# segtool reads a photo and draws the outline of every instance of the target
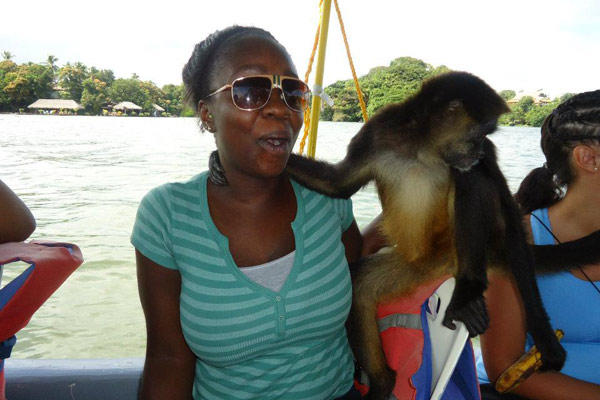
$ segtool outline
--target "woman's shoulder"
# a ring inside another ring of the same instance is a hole
[[[205,181],[208,171],[204,171],[184,181],[178,181],[166,182],[155,187],[150,190],[145,196],[172,195],[176,193],[187,193],[190,195],[198,195],[202,182],[206,182]]]

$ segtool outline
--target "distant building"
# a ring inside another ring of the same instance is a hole
[[[535,104],[543,104],[550,103],[552,100],[544,93],[542,89],[539,89],[533,92],[526,92],[522,90],[516,93],[515,97],[506,101],[510,105],[518,103],[522,98],[527,97],[531,97]]]
[[[39,99],[26,108],[33,110],[58,111],[64,111],[66,110],[75,112],[84,108],[73,100],[67,99]]]
[[[161,116],[161,115],[165,110],[165,109],[158,105],[153,103],[152,105],[153,109],[152,116],[156,117]]]
[[[118,111],[128,112],[129,111],[135,111],[137,112],[142,111],[142,107],[139,106],[132,102],[126,101],[117,104],[112,107],[113,110]]]

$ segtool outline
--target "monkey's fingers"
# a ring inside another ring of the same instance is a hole
[[[483,297],[476,297],[478,298],[468,302],[465,306],[458,308],[454,308],[451,303],[446,311],[446,312],[443,322],[444,325],[451,329],[455,329],[455,325],[452,320],[460,321],[464,323],[471,337],[473,337],[484,332],[487,328],[489,324],[489,318]]]
[[[559,371],[564,364],[566,357],[566,352],[558,340],[562,339],[563,333],[560,329],[555,331],[556,337],[546,341],[536,341],[542,363],[540,371],[553,370]]]

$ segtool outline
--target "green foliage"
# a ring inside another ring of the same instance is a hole
[[[166,112],[171,115],[181,115],[183,110],[183,99],[184,89],[183,84],[178,85],[169,84],[162,86],[162,91],[164,94],[164,107]]]
[[[49,66],[31,63],[17,65],[8,59],[6,59],[0,63],[0,111],[14,111],[27,106],[39,98],[44,97],[48,97],[52,93],[53,79],[54,75],[52,70]]]
[[[74,100],[79,103],[84,89],[83,82],[90,77],[90,74],[87,67],[82,63],[78,62],[72,65],[68,63],[59,70],[58,79],[58,84],[63,90],[61,97]]]
[[[107,83],[97,78],[91,77],[83,81],[83,90],[81,98],[81,104],[90,114],[100,114],[102,111],[102,107],[107,105],[109,97],[108,94],[108,87]]]
[[[152,81],[141,81],[136,73],[130,79],[116,79],[112,70],[89,67],[80,62],[65,64],[61,69],[57,65],[58,58],[50,54],[44,62],[37,64],[33,63],[17,64],[11,60],[15,55],[4,50],[0,64],[0,111],[25,111],[27,106],[40,98],[50,98],[60,96],[80,103],[88,114],[109,114],[104,107],[109,104],[124,101],[130,101],[144,108],[140,115],[153,115],[153,103],[165,108],[165,115],[184,116],[195,116],[195,110],[185,105],[183,101],[184,89],[182,84],[176,85],[168,84],[159,89]],[[387,68],[382,66],[371,69],[368,74],[358,79],[367,105],[367,114],[372,115],[385,105],[402,101],[417,91],[423,80],[450,70],[445,66],[434,67],[418,59],[407,57],[394,59]],[[325,88],[325,92],[334,100],[334,107],[325,105],[321,115],[322,120],[345,121],[362,121],[362,115],[353,79],[337,82]],[[544,105],[533,104],[533,98],[524,98],[517,104],[512,107],[512,112],[503,116],[499,124],[540,126],[546,116],[560,103],[573,96],[570,92]],[[511,90],[505,90],[498,93],[505,99],[514,98],[515,92]]]
[[[401,57],[392,61],[389,67],[376,67],[370,70],[368,74],[358,79],[367,105],[367,114],[372,115],[385,105],[402,101],[417,91],[423,80],[450,70],[444,66],[434,67],[420,60],[409,57]],[[337,81],[324,90],[334,101],[334,107],[325,106],[321,116],[322,120],[345,121],[362,121],[362,115],[353,80]]]
[[[503,90],[499,92],[500,97],[507,101],[515,97],[516,93],[514,90]]]
[[[540,104],[535,104],[533,98],[525,96],[511,108],[511,112],[502,116],[499,120],[499,124],[513,126],[520,125],[540,127],[545,119],[562,101],[561,99],[554,99],[552,102]]]

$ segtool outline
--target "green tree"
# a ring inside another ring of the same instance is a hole
[[[58,82],[60,86],[64,91],[60,96],[80,102],[83,90],[83,82],[89,78],[89,72],[87,67],[82,63],[78,62],[72,65],[68,63],[59,70]]]
[[[515,97],[516,93],[514,90],[503,90],[499,92],[500,97],[507,101]]]
[[[6,111],[15,111],[20,108],[23,108],[32,103],[39,98],[48,98],[53,90],[53,72],[49,66],[31,63],[18,65],[9,60],[4,60],[0,66],[0,86],[2,94],[0,101],[2,109]]]
[[[376,67],[370,70],[368,74],[358,79],[367,104],[367,114],[372,115],[387,104],[401,102],[418,90],[424,80],[450,70],[445,66],[434,67],[420,60],[409,57],[401,57],[392,61],[388,67]],[[325,91],[334,101],[334,107],[325,106],[322,118],[337,121],[362,121],[362,115],[353,80],[346,81],[339,81],[327,87]]]
[[[124,101],[130,101],[142,107],[148,100],[146,91],[143,90],[139,80],[133,79],[115,79],[108,91],[111,102],[118,103]]]
[[[48,55],[47,60],[46,62],[48,66],[50,66],[53,71],[55,72],[59,69],[58,68],[57,64],[58,58],[53,55]]]
[[[108,92],[108,87],[107,83],[97,78],[91,77],[83,81],[83,90],[81,98],[81,105],[89,112],[93,114],[100,114],[103,106],[107,104],[109,99]]]
[[[499,120],[499,124],[512,126],[519,125],[526,125],[526,116],[529,111],[535,106],[533,98],[529,96],[524,96],[511,109],[511,112],[503,115]]]
[[[3,51],[2,54],[3,60],[8,61],[9,61],[15,56],[9,51]]]
[[[139,83],[141,88],[145,95],[145,99],[144,103],[139,105],[143,107],[145,112],[153,112],[153,103],[165,108],[166,105],[165,100],[165,96],[162,90],[156,86],[153,82],[149,81],[141,81]]]
[[[178,85],[168,84],[161,87],[164,94],[165,107],[164,107],[167,113],[171,115],[181,115],[183,108],[183,99],[184,89],[183,84]]]
[[[535,105],[530,108],[525,115],[525,124],[529,126],[541,127],[545,119],[554,109],[559,104],[559,100],[557,99],[552,102],[541,105]]]

